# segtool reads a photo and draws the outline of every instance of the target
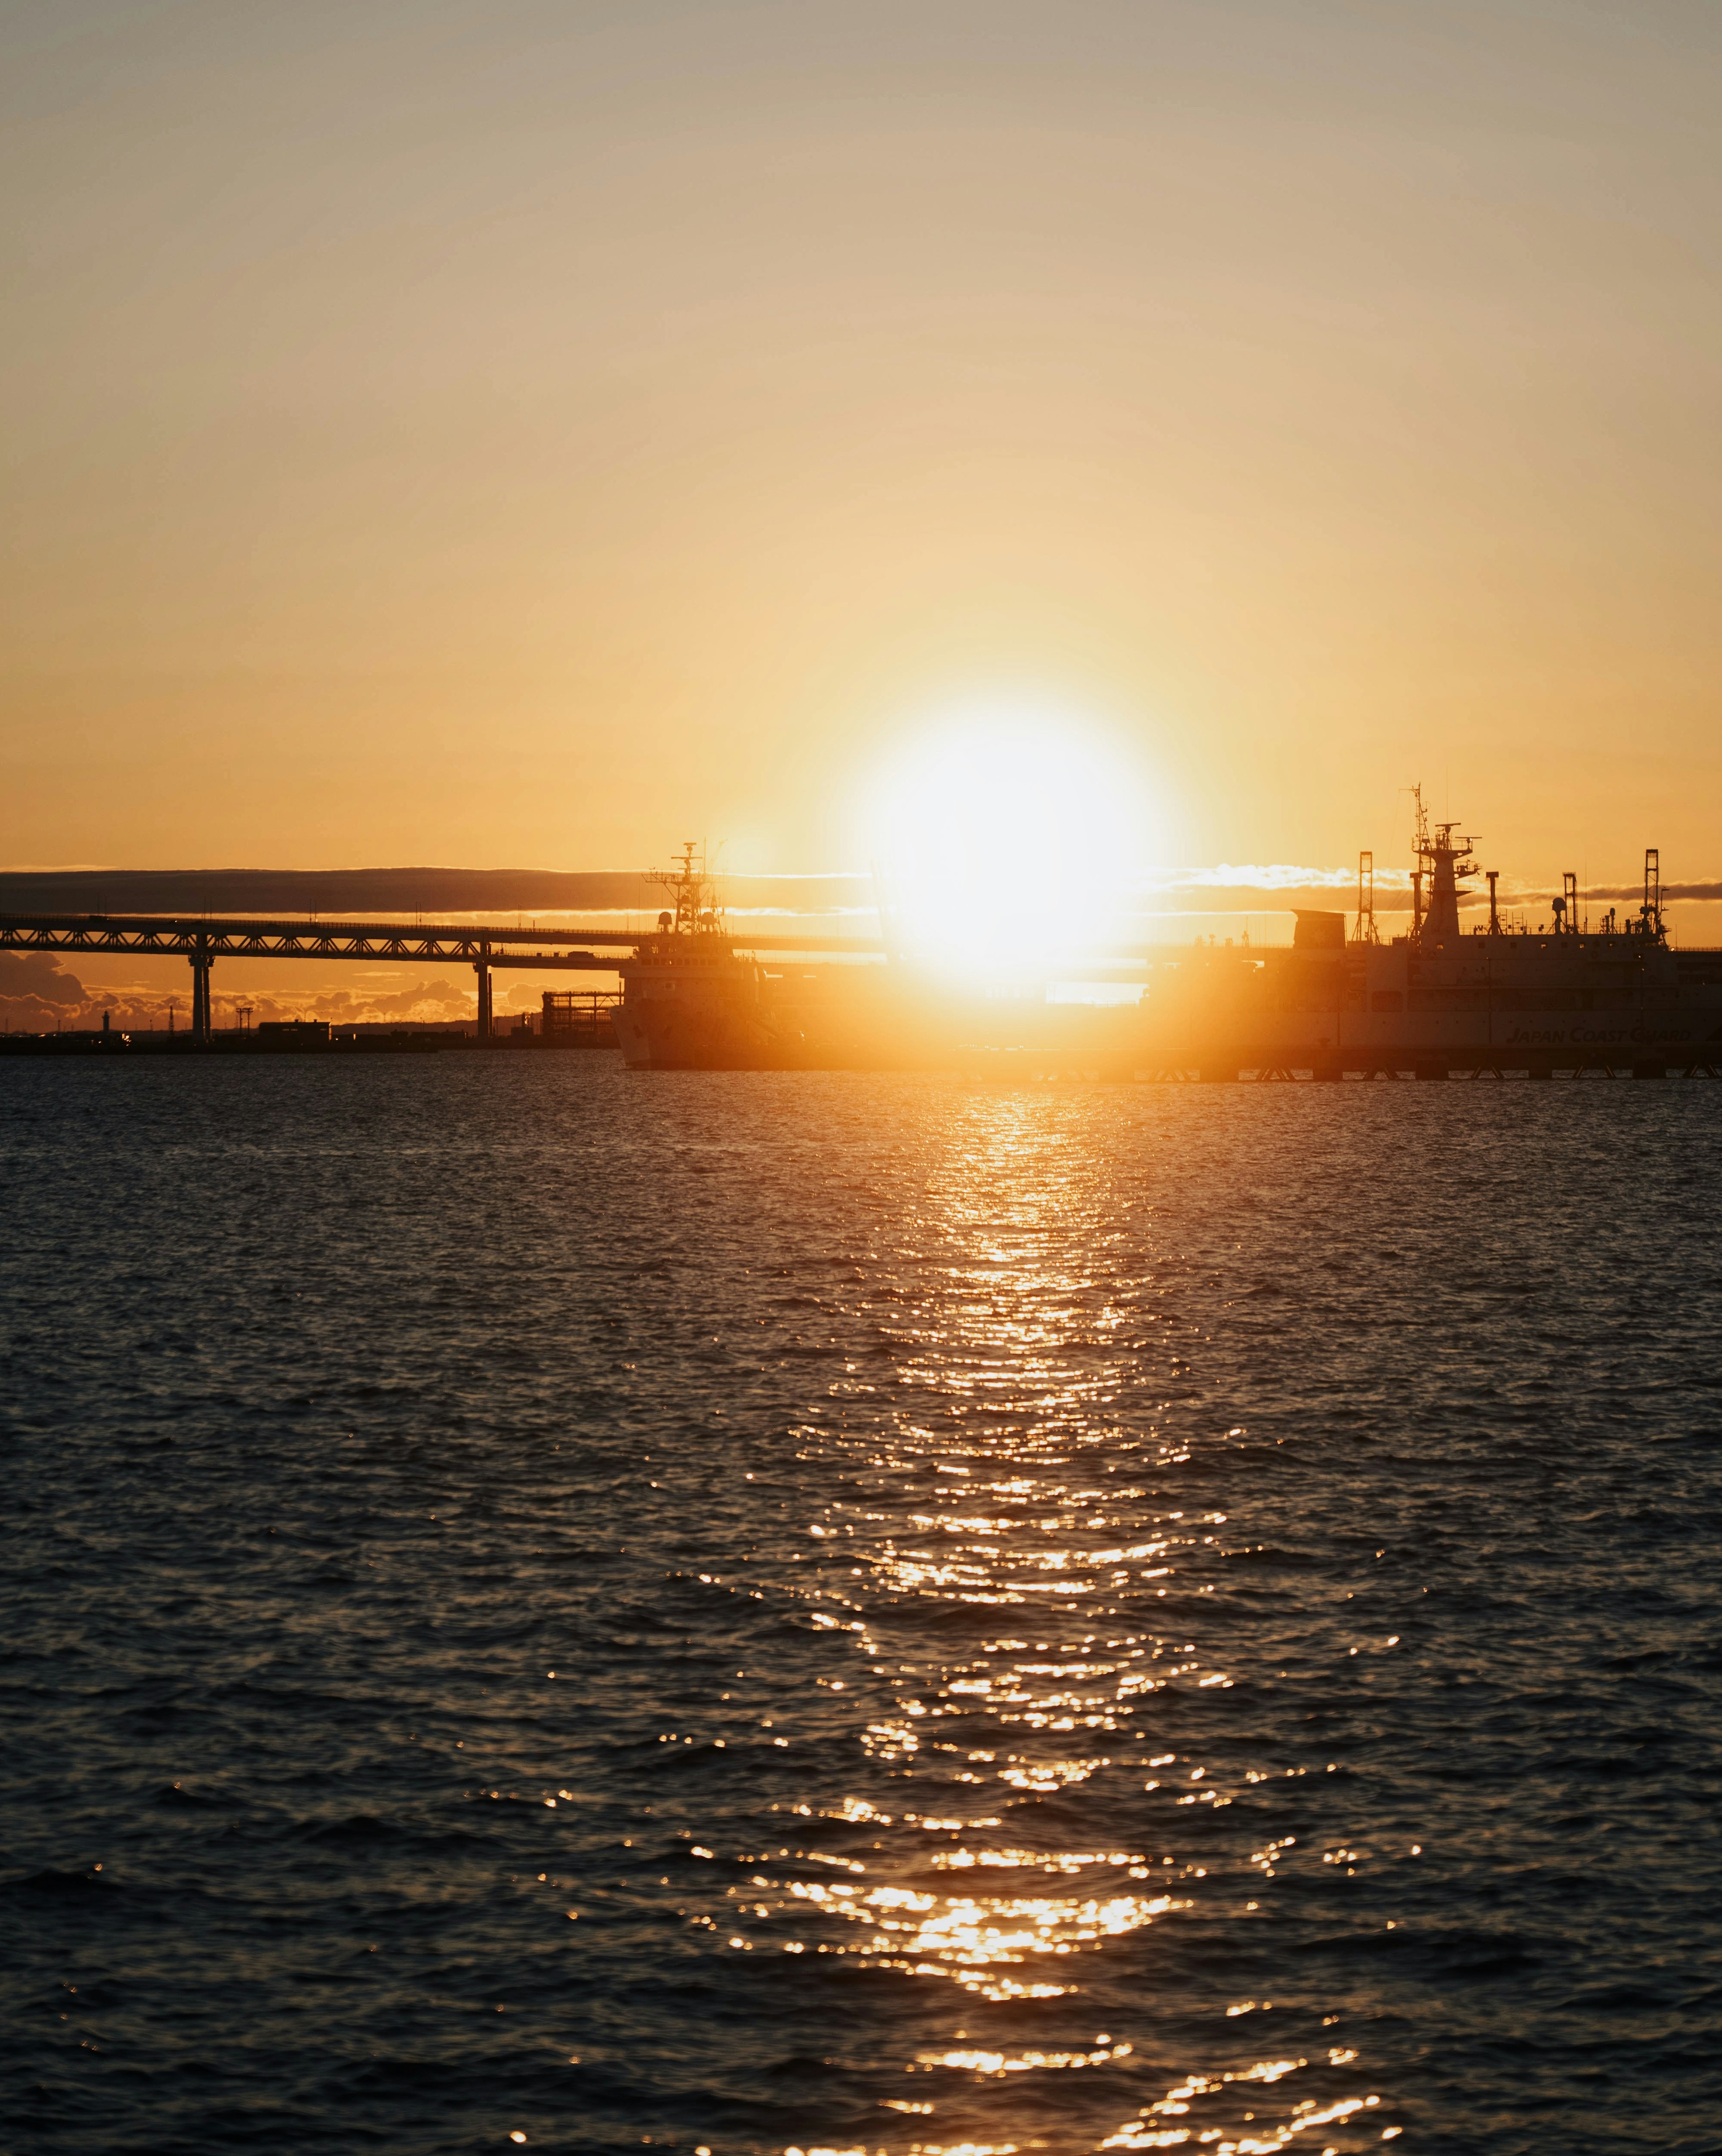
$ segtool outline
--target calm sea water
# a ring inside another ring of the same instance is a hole
[[[0,2143],[8,2152],[630,2150],[1357,2152],[1692,2152],[1722,2148],[1722,1630],[1718,1622],[1721,1088],[1699,1083],[1036,1089],[844,1075],[626,1075],[609,1057],[0,1065],[0,1442],[3,1442]]]

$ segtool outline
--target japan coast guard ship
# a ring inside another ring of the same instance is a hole
[[[933,1059],[944,1029],[936,1023],[905,1031],[895,982],[877,967],[842,968],[842,978],[799,967],[771,973],[735,950],[713,880],[690,842],[673,870],[653,874],[672,901],[655,927],[619,967],[624,994],[610,1017],[625,1062],[633,1068],[732,1070],[907,1067]]]
[[[1449,822],[1430,829],[1418,805],[1412,927],[1407,935],[1380,940],[1361,870],[1357,923],[1349,941],[1344,915],[1299,911],[1291,949],[1202,948],[1151,969],[1137,1060],[1164,1067],[1195,1067],[1203,1076],[1388,1071],[1445,1077],[1450,1070],[1627,1071],[1659,1077],[1670,1069],[1712,1070],[1722,1061],[1722,953],[1672,949],[1663,918],[1658,851],[1647,851],[1643,899],[1635,918],[1609,910],[1595,929],[1580,916],[1575,875],[1569,874],[1543,927],[1509,927],[1500,922],[1491,870],[1488,924],[1462,928],[1459,903],[1475,875],[1474,843]]]
[[[758,965],[735,953],[715,887],[690,841],[675,870],[650,876],[666,889],[673,904],[658,916],[656,932],[644,937],[619,968],[623,1000],[611,1011],[612,1024],[626,1064],[633,1068],[719,1069],[771,1067],[789,1047],[763,1005]]]

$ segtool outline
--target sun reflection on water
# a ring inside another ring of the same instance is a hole
[[[784,1806],[837,1845],[761,1852],[727,1896],[730,1951],[812,1953],[926,1990],[922,2043],[896,2069],[914,2081],[875,2107],[892,2120],[937,2118],[944,2138],[867,2143],[870,2156],[956,2156],[1031,2147],[1202,2148],[1235,2156],[1306,2146],[1351,2148],[1374,2093],[1293,2095],[1298,2079],[1352,2069],[1355,2050],[1240,2060],[1238,2007],[1215,2006],[1211,2035],[1186,2038],[1202,2063],[1169,2086],[1143,2083],[1156,2048],[1117,2024],[1169,2006],[1152,1938],[1160,1928],[1200,1920],[1213,1886],[1193,1830],[1267,1776],[1267,1768],[1187,1758],[1158,1717],[1162,1693],[1229,1690],[1236,1675],[1212,1661],[1165,1597],[1226,1526],[1224,1511],[1159,1510],[1154,1480],[1184,1455],[1161,1425],[1184,1368],[1156,1281],[1128,1257],[1104,1160],[1053,1103],[984,1096],[963,1105],[946,1159],[927,1183],[915,1287],[876,1312],[890,1353],[879,1371],[851,1362],[801,1436],[804,1459],[833,1471],[788,1591],[848,1660],[819,1679],[822,1698],[855,1702],[849,1753],[864,1788]],[[995,2092],[1080,2084],[1110,2112],[1079,2142],[999,2118]],[[1288,1836],[1260,1845],[1242,1885],[1257,1889],[1293,1846]]]

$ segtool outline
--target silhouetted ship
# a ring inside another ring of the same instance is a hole
[[[1443,1078],[1452,1072],[1714,1071],[1722,1057],[1722,952],[1673,949],[1664,926],[1657,850],[1647,851],[1643,899],[1635,916],[1609,910],[1594,928],[1582,917],[1571,874],[1540,928],[1503,923],[1490,872],[1488,924],[1462,928],[1459,909],[1478,874],[1473,840],[1449,822],[1429,829],[1418,803],[1411,929],[1387,940],[1375,931],[1370,869],[1360,868],[1357,917],[1301,909],[1290,947],[1206,943],[1149,953],[1142,1003],[1108,1009],[1007,997],[963,998],[935,988],[899,965],[769,971],[736,951],[714,889],[691,845],[665,882],[675,903],[620,969],[625,991],[613,1022],[626,1060],[635,1067],[691,1069],[914,1068],[963,1064],[1211,1078],[1393,1074]]]
[[[728,1070],[898,1067],[936,1059],[932,1035],[943,1036],[938,1026],[904,1031],[898,983],[881,967],[846,967],[840,973],[799,966],[768,969],[736,951],[713,880],[691,842],[673,870],[651,874],[671,896],[671,904],[619,969],[624,993],[610,1018],[627,1065],[635,1068]]]

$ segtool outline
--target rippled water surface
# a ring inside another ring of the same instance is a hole
[[[1722,1090],[1700,1083],[1038,1089],[843,1075],[628,1075],[603,1056],[0,1065],[0,1435],[5,1466],[0,2143],[9,2152],[388,2150],[1061,2151],[1692,2152],[1722,2148],[1717,1236]]]

